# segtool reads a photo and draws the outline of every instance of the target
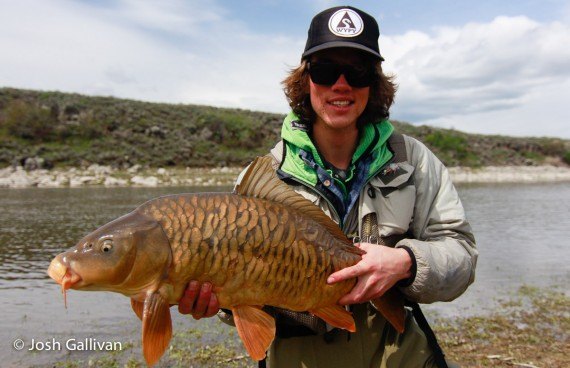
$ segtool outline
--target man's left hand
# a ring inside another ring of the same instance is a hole
[[[366,252],[362,257],[361,261],[354,265],[340,270],[330,275],[326,282],[330,284],[357,277],[358,281],[351,291],[337,301],[341,305],[356,304],[366,302],[379,297],[382,295],[400,280],[411,277],[410,269],[412,265],[412,261],[407,251],[403,249],[368,243],[360,243],[355,245]]]

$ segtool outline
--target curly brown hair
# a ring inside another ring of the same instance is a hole
[[[394,101],[397,87],[394,81],[394,76],[384,74],[382,70],[381,61],[375,61],[373,65],[375,69],[374,80],[370,87],[369,99],[366,108],[358,120],[358,124],[389,118],[389,110]],[[309,85],[308,60],[304,58],[298,67],[291,69],[289,76],[282,81],[283,89],[290,106],[295,114],[306,123],[312,124],[315,118],[315,114],[310,101]]]

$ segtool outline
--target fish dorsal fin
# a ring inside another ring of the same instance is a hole
[[[273,159],[267,155],[262,157],[257,157],[250,165],[246,171],[240,183],[235,188],[234,193],[239,195],[267,200],[280,203],[301,212],[305,215],[313,219],[324,227],[336,238],[350,245],[350,241],[335,222],[328,217],[319,207],[295,191],[278,177],[273,166]]]
[[[274,318],[257,306],[249,306],[233,306],[232,312],[238,333],[248,353],[252,359],[259,361],[265,358],[268,349],[275,336],[276,328]]]

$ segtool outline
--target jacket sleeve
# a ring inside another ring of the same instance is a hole
[[[410,137],[405,137],[409,161],[415,167],[414,176],[416,191],[416,199],[410,229],[413,233],[415,239],[404,239],[398,243],[396,247],[407,247],[414,255],[417,267],[415,278],[410,285],[401,289],[407,297],[416,302],[429,303],[440,301],[450,301],[461,295],[474,280],[478,253],[475,246],[475,240],[470,226],[466,219],[463,207],[447,170],[441,162],[425,145]]]

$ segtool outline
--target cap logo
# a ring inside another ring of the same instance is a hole
[[[337,11],[333,14],[329,20],[329,28],[331,32],[337,36],[344,37],[354,37],[360,34],[363,30],[363,21],[357,12],[350,9],[342,9]]]

